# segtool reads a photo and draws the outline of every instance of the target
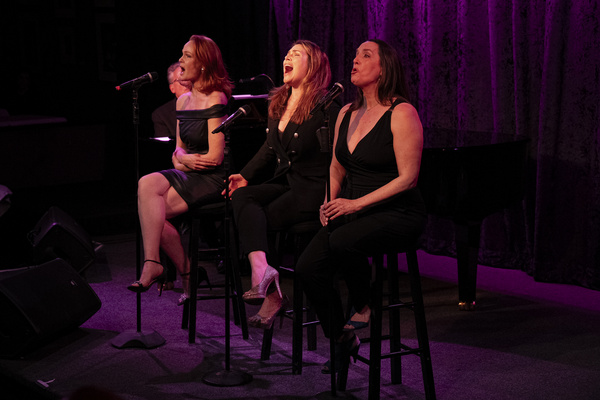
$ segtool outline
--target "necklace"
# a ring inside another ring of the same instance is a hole
[[[379,105],[377,102],[375,105],[374,105],[368,108],[367,107],[365,102],[365,105],[363,107],[366,113],[367,112],[368,112]]]

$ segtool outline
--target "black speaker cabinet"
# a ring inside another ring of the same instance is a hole
[[[56,259],[40,265],[10,270],[0,270],[0,357],[10,358],[21,355],[31,349],[47,342],[70,330],[77,328],[95,314],[101,308],[101,301],[93,290],[73,268],[62,259]]]
[[[57,258],[61,258],[71,265],[75,270],[81,273],[95,261],[95,252],[93,244],[87,233],[68,215],[57,207],[50,207],[46,213],[40,220],[29,234],[29,240],[34,248],[33,257],[33,264],[39,264]]]

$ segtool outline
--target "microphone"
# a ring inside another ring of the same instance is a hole
[[[249,78],[243,78],[239,80],[239,83],[242,84],[253,82],[256,79],[260,77],[261,77],[262,74]]]
[[[212,132],[213,134],[224,131],[226,129],[239,117],[247,115],[250,110],[250,106],[248,105],[243,105],[245,106],[240,107],[235,113],[231,115],[218,127],[213,131]]]
[[[240,85],[241,84],[245,84],[253,82],[256,80],[262,79],[266,80],[273,86],[275,85],[272,79],[267,75],[263,73],[250,78],[243,78],[239,80]]]
[[[344,90],[343,86],[337,81],[330,90],[321,98],[310,112],[310,115],[312,115],[320,109],[325,107],[325,108],[329,106],[334,99],[341,94]]]
[[[157,72],[148,72],[148,73],[139,77],[123,83],[114,88],[118,91],[122,89],[127,87],[132,86],[138,87],[144,84],[149,82],[153,82],[158,79],[158,75]]]

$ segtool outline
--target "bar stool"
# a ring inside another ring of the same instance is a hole
[[[401,367],[401,356],[413,354],[420,358],[425,393],[428,400],[436,399],[430,352],[416,248],[412,248],[404,251],[385,254],[387,261],[388,285],[387,292],[384,293],[383,276],[385,272],[384,261],[384,254],[373,255],[374,280],[371,289],[372,306],[369,338],[361,339],[361,343],[369,343],[369,358],[358,355],[357,359],[369,365],[369,400],[376,400],[380,398],[381,369],[381,359],[390,358],[391,366],[391,381],[395,384],[402,384]],[[400,320],[400,309],[406,309],[413,311],[414,315],[418,346],[414,348],[401,343]],[[398,257],[399,253],[406,253],[411,296],[411,301],[407,302],[400,300],[398,282],[399,278],[398,263]],[[337,379],[337,388],[343,392],[346,388],[348,369],[339,372]],[[389,332],[386,336],[382,334],[382,313],[385,311],[389,312]],[[382,340],[389,340],[390,352],[382,354]],[[384,297],[387,297],[387,305],[384,305]]]
[[[308,350],[316,350],[317,344],[317,326],[319,322],[314,311],[309,305],[304,303],[304,295],[300,279],[295,279],[295,274],[294,267],[299,257],[321,226],[319,220],[312,220],[295,224],[286,231],[278,233],[279,238],[278,242],[284,241],[286,235],[291,237],[293,241],[293,258],[291,266],[280,266],[278,269],[281,277],[291,277],[293,281],[293,286],[292,309],[285,312],[285,317],[292,319],[293,323],[292,332],[292,374],[302,374],[303,336],[303,329],[307,328],[307,340]],[[270,357],[272,340],[275,323],[271,328],[264,332],[261,353],[261,360],[268,360]],[[280,250],[283,246],[280,242],[276,247]],[[280,259],[284,258],[280,255]]]
[[[214,227],[226,218],[225,205],[223,201],[197,207],[189,211],[189,244],[190,270],[190,293],[192,297],[183,305],[182,329],[188,329],[188,343],[195,343],[197,301],[202,300],[220,299],[225,298],[225,294],[211,295],[198,295],[198,271],[199,261],[224,260],[228,256],[227,264],[231,278],[229,288],[224,288],[224,284],[218,285],[203,285],[199,287],[220,287],[230,291],[235,325],[241,325],[243,337],[246,341],[249,336],[245,307],[242,297],[243,292],[240,274],[237,265],[238,260],[237,243],[234,228],[229,229],[229,255],[224,245],[219,240],[213,240],[208,243],[211,247],[199,249],[201,228],[210,224]],[[217,236],[216,227],[211,234]]]

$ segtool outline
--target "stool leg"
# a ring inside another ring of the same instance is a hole
[[[199,238],[200,222],[198,218],[194,218],[191,225],[190,232],[190,242],[189,246],[190,250],[190,284],[189,313],[188,336],[188,343],[195,343],[196,325],[197,300],[198,274],[197,270],[198,264],[198,244]]]
[[[187,329],[189,325],[189,304],[190,302],[189,301],[184,303],[183,308],[182,323],[181,328],[183,329]]]
[[[417,334],[418,344],[421,349],[420,356],[425,392],[427,400],[435,400],[436,397],[433,376],[428,336],[427,331],[424,308],[418,263],[416,252],[415,250],[406,253],[407,259],[412,298],[414,303],[415,321]]]
[[[307,327],[307,338],[308,350],[314,351],[317,347],[317,324],[312,324]],[[307,304],[308,309],[307,312],[307,317],[306,322],[312,322],[317,321],[317,317],[314,309],[310,307],[310,304]]]
[[[227,264],[230,268],[232,279],[232,300],[234,308],[234,319],[237,323],[241,324],[243,339],[246,340],[249,338],[249,334],[245,304],[242,297],[243,295],[243,289],[240,272],[240,268],[237,247],[237,238],[235,233],[235,229],[230,229],[230,242],[229,259]]]
[[[292,349],[292,374],[302,374],[302,362],[303,356],[302,352],[303,338],[303,291],[300,279],[294,277],[293,286],[293,316]]]
[[[372,295],[373,307],[371,315],[370,344],[369,379],[369,400],[376,400],[380,398],[381,368],[381,348],[382,326],[382,313],[383,309],[382,305],[383,279],[382,275],[383,271],[383,255],[378,255],[373,258],[375,273],[375,280],[372,289]]]
[[[388,305],[400,304],[399,290],[398,253],[387,254],[388,284]],[[400,313],[400,309],[396,307],[391,307],[389,313],[390,354],[401,350],[401,336]],[[394,384],[402,384],[401,363],[401,356],[397,356],[390,359],[391,367],[391,382]]]
[[[271,350],[274,327],[275,324],[268,329],[264,330],[264,332],[261,350],[261,360],[265,361],[270,359]]]

